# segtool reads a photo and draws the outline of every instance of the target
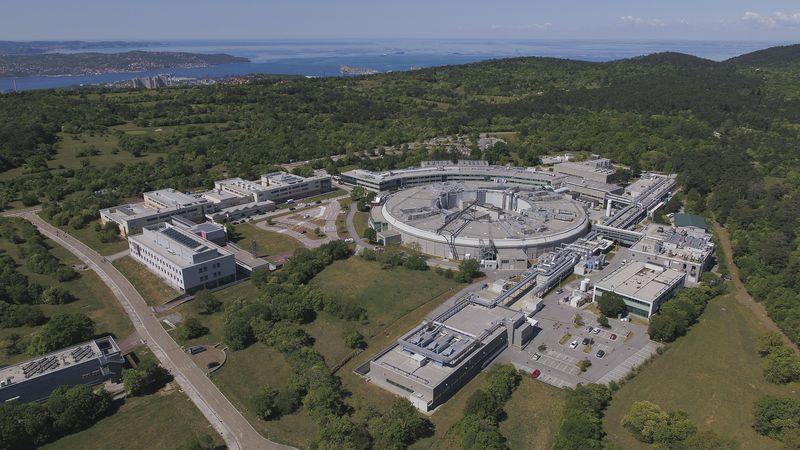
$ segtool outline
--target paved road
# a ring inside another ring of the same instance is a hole
[[[124,276],[105,258],[81,242],[47,223],[31,211],[13,214],[29,220],[45,235],[70,251],[96,272],[108,286],[122,305],[139,334],[164,367],[168,369],[183,390],[223,438],[229,449],[292,449],[263,438],[220,391],[206,375],[189,357],[163,328],[142,297]]]
[[[300,241],[302,245],[308,248],[316,248],[339,238],[337,230],[336,223],[341,206],[337,199],[324,204],[320,205],[315,208],[299,212],[299,214],[307,214],[315,209],[323,208],[321,216],[314,218],[321,218],[325,220],[325,224],[322,228],[325,232],[325,237],[317,239],[311,239],[307,235],[288,229],[288,227],[301,224],[305,221],[297,221],[288,219],[288,217],[281,217],[274,222],[284,226],[274,225],[269,225],[264,221],[254,223],[256,227],[269,231],[288,235]]]

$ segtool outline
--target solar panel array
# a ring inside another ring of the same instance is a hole
[[[28,363],[22,366],[23,373],[26,379],[37,374],[42,373],[60,366],[57,356],[49,356],[44,358],[34,361]]]
[[[76,363],[84,359],[94,356],[94,351],[90,345],[86,345],[77,348],[71,351],[70,353]]]
[[[189,236],[183,234],[173,228],[164,228],[161,232],[168,237],[182,245],[190,249],[194,249],[203,245],[203,244]]]

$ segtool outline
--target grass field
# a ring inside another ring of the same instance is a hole
[[[123,450],[173,449],[186,442],[204,435],[211,435],[220,446],[223,442],[186,395],[176,390],[168,392],[162,391],[152,395],[126,399],[121,408],[112,415],[100,421],[88,429],[65,437],[40,448],[51,450],[70,449],[99,450],[111,448]]]
[[[353,224],[356,231],[361,236],[363,236],[365,231],[368,227],[369,213],[365,212],[357,211],[354,215],[353,220]]]
[[[565,391],[532,379],[524,377],[517,389],[504,407],[508,417],[500,423],[500,431],[508,440],[507,444],[510,450],[548,450],[552,448],[564,407]]]
[[[37,274],[32,272],[24,265],[24,261],[20,256],[18,247],[4,240],[0,240],[0,249],[4,250],[19,264],[17,270],[28,277],[29,281],[46,287],[56,284],[66,289],[77,297],[76,301],[63,305],[39,305],[46,316],[51,317],[55,315],[67,313],[83,313],[95,321],[97,332],[103,334],[112,334],[118,339],[122,339],[133,331],[133,327],[124,311],[108,288],[94,272],[89,270],[81,272],[79,278],[66,282],[58,282],[48,275]],[[65,249],[52,241],[46,240],[51,249],[51,253],[66,265],[73,265],[81,262]],[[21,336],[28,336],[37,331],[39,327],[0,328],[0,340],[12,334],[17,334]],[[8,364],[27,359],[27,355],[18,355],[8,356],[4,353],[0,353],[0,364]]]
[[[68,227],[58,227],[85,244],[102,255],[109,256],[124,250],[128,249],[128,241],[122,237],[118,237],[116,241],[105,243],[101,242],[99,233],[96,232],[94,228],[96,221],[89,224],[84,228],[78,230]]]
[[[163,281],[156,275],[149,271],[142,265],[138,263],[128,255],[113,262],[113,264],[131,283],[142,296],[149,306],[153,306],[160,305],[180,295],[177,291],[173,289]]]
[[[302,245],[299,241],[290,236],[280,233],[273,232],[260,229],[249,223],[235,226],[235,231],[242,237],[235,243],[246,250],[250,251],[250,241],[255,240],[257,244],[257,255],[261,257],[286,253],[291,253]]]
[[[655,360],[615,394],[604,420],[604,427],[613,443],[625,449],[653,448],[635,440],[631,434],[620,425],[620,420],[634,401],[647,400],[657,403],[667,411],[684,410],[700,430],[710,430],[737,441],[743,449],[779,449],[783,446],[776,441],[757,434],[752,428],[752,405],[761,395],[770,394],[800,398],[800,384],[780,386],[767,383],[764,379],[756,346],[756,337],[765,331],[754,316],[730,294],[711,301],[699,324],[695,325],[685,337],[678,339],[666,353]]]

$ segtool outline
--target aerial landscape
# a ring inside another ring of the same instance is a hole
[[[145,0],[136,4],[36,1],[3,8],[0,32],[0,449],[444,449],[669,450],[800,449],[800,10],[794,2],[714,1],[657,5],[627,0],[607,4],[579,0],[580,8],[510,0],[497,12],[475,2],[231,2],[182,5]]]

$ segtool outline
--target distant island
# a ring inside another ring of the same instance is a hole
[[[72,41],[0,41],[0,55],[27,55],[70,51],[74,52],[79,51],[89,51],[100,48],[114,48],[147,47],[155,43],[123,41],[80,41],[74,40]]]
[[[225,54],[201,54],[177,52],[158,52],[133,51],[122,53],[73,53],[69,54],[53,53],[21,55],[8,55],[0,56],[0,77],[52,76],[69,75],[80,75],[127,72],[136,72],[169,68],[196,68],[233,63],[245,63],[250,61],[246,58],[233,56]]]
[[[376,69],[371,68],[351,67],[343,64],[340,68],[340,73],[344,75],[353,76],[368,75],[372,75],[381,73],[381,71]]]

